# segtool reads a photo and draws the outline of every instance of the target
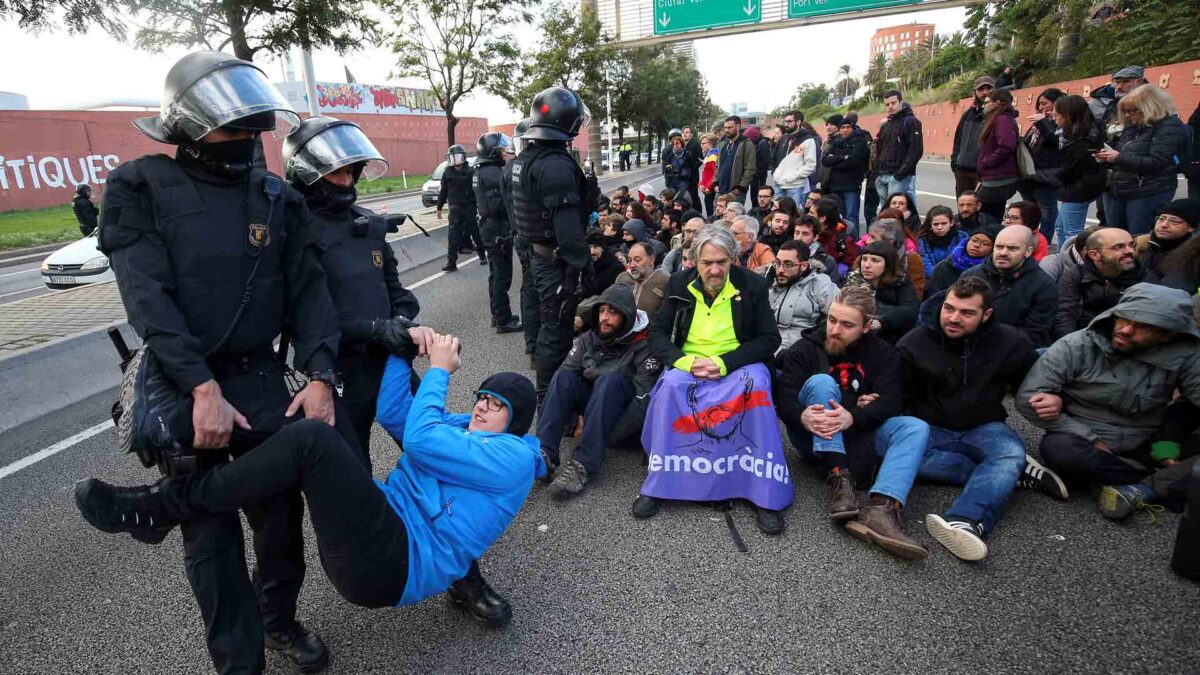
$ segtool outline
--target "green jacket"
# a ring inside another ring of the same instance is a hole
[[[730,186],[740,187],[747,191],[754,181],[756,170],[756,148],[755,143],[744,137],[744,133],[738,137],[739,142],[734,155]],[[729,145],[729,138],[722,138],[717,149],[722,150]],[[718,182],[719,180],[719,170],[718,168]]]

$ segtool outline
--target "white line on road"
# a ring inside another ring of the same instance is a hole
[[[420,280],[406,287],[410,291],[435,280],[445,276],[450,273],[442,271]],[[465,265],[480,259],[476,256],[462,261],[462,265]]]
[[[0,262],[12,262],[32,259],[37,258],[45,258],[52,254],[55,251],[48,251],[44,252],[11,257],[0,260]]]
[[[54,444],[40,451],[8,465],[0,469],[0,479],[4,478],[63,451],[108,429],[114,428],[111,420],[106,420]]]
[[[40,272],[40,268],[34,268],[22,271],[0,274],[0,278],[17,275],[38,272]]]
[[[956,203],[957,198],[952,195],[943,194],[939,193],[935,193],[917,190],[916,193],[950,200],[952,203]],[[1087,218],[1086,222],[1094,224],[1099,224],[1099,220],[1092,218]]]
[[[2,294],[0,294],[0,298],[16,295],[45,288],[44,286],[37,286],[18,291]]]

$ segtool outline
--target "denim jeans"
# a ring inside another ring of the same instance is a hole
[[[853,191],[839,191],[835,193],[840,200],[842,205],[842,216],[848,227],[847,235],[857,239],[859,230],[860,194],[858,190]]]
[[[1055,231],[1058,238],[1058,244],[1061,250],[1068,238],[1079,234],[1086,226],[1087,215],[1091,202],[1058,202],[1058,215],[1055,225]]]
[[[1028,181],[1021,183],[1019,189],[1023,199],[1036,202],[1041,213],[1040,231],[1045,236],[1048,243],[1052,242],[1055,234],[1058,211],[1057,190],[1054,186],[1044,183]],[[1059,240],[1060,248],[1063,240]]]
[[[904,503],[921,466],[923,455],[929,439],[929,426],[917,418],[902,416],[890,418],[879,427],[874,436],[876,454],[882,461],[874,484],[869,492],[890,497]],[[805,406],[827,405],[830,400],[842,402],[841,390],[830,375],[818,374],[809,378],[802,387],[798,400]],[[827,440],[810,433],[801,427],[795,428],[788,426],[788,434],[798,452],[821,453],[846,453],[843,435],[839,432]]]
[[[881,203],[886,204],[886,200],[893,194],[905,192],[913,202],[917,203],[915,184],[915,174],[907,177],[903,179],[899,179],[892,175],[888,174],[880,174],[876,180],[876,187]]]
[[[538,420],[537,435],[540,443],[552,460],[559,461],[559,448],[572,412],[581,413],[584,418],[584,429],[572,457],[587,469],[589,476],[595,476],[600,470],[610,444],[618,439],[610,438],[610,432],[633,399],[634,391],[632,381],[621,373],[606,373],[597,378],[594,382],[583,377],[579,371],[560,369],[553,376]]]
[[[1104,193],[1103,200],[1107,227],[1126,229],[1133,237],[1151,232],[1155,223],[1158,209],[1174,199],[1175,189],[1170,189],[1154,195],[1127,199],[1115,196],[1110,193]]]
[[[789,188],[778,188],[779,192],[784,196],[788,196],[794,200],[798,209],[802,212],[805,212],[805,203],[809,190],[805,185],[805,187]]]
[[[985,533],[990,532],[995,526],[1002,510],[1017,482],[1025,465],[1025,448],[1020,436],[1003,422],[992,422],[966,431],[956,431],[929,426],[929,443],[917,477],[925,480],[965,486],[962,492],[946,512],[946,516],[966,518],[980,523]]]

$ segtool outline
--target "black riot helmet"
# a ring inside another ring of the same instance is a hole
[[[217,128],[241,129],[258,132],[271,131],[276,138],[284,138],[297,127],[301,119],[259,68],[250,62],[217,51],[202,51],[187,55],[174,64],[166,77],[159,116],[136,119],[134,124],[142,133],[159,142],[174,144],[187,144],[196,141]]]
[[[529,130],[531,121],[528,117],[515,124],[512,140],[513,140],[513,150],[514,154],[520,154],[524,149],[526,145],[524,138],[525,133]]]
[[[446,156],[448,164],[452,166],[459,166],[465,164],[467,160],[467,153],[465,147],[460,144],[454,144],[447,149]]]
[[[77,185],[76,192],[77,196],[89,197],[93,194],[93,189],[91,185],[85,183]]]
[[[498,132],[489,132],[482,135],[477,142],[477,155],[480,160],[487,160],[502,159],[504,153],[513,153],[513,143],[511,138],[505,134]]]
[[[361,172],[356,172],[356,177],[372,180],[385,174],[390,166],[363,131],[354,123],[326,116],[308,118],[290,135],[283,141],[284,174],[289,182],[311,185],[327,174],[349,165],[362,163]]]
[[[528,140],[571,141],[590,120],[590,112],[580,97],[573,91],[560,87],[552,87],[542,91],[534,97],[530,113],[530,129],[522,136]]]

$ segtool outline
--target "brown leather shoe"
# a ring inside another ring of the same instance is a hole
[[[888,499],[882,504],[873,498],[871,503],[860,510],[856,518],[846,524],[846,528],[855,536],[865,541],[875,543],[892,554],[905,559],[917,560],[928,557],[928,549],[905,534],[900,516],[900,508],[898,502]]]
[[[845,520],[856,516],[860,513],[855,492],[855,484],[852,474],[847,470],[835,468],[825,479],[829,489],[829,517],[834,520]]]

